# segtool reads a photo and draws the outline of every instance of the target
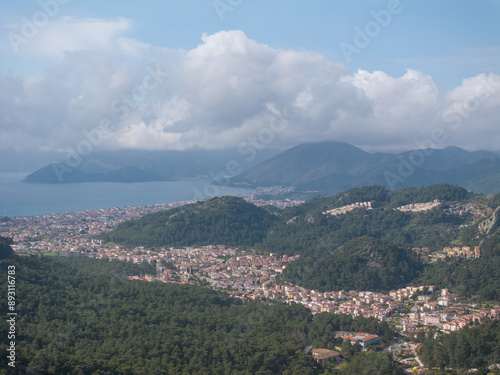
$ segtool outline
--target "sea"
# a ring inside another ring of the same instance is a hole
[[[29,184],[21,182],[28,174],[20,173],[0,173],[0,216],[12,217],[17,216],[32,216],[66,212],[75,212],[105,208],[153,205],[159,203],[186,201],[225,195],[246,196],[252,193],[251,189],[229,187],[212,184],[212,180],[207,177],[203,177],[162,182],[124,183],[102,183],[52,184]]]

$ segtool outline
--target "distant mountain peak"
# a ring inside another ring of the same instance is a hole
[[[253,186],[291,185],[303,190],[315,190],[325,194],[333,194],[350,188],[371,185],[381,185],[391,189],[409,186],[419,186],[443,183],[452,183],[481,192],[489,193],[500,191],[500,159],[497,153],[485,151],[477,151],[471,152],[455,146],[450,146],[443,149],[431,149],[407,151],[397,154],[380,152],[372,154],[345,142],[332,141],[302,143],[272,157],[233,179],[237,183],[246,183]],[[398,186],[393,186],[393,181],[397,182]],[[414,159],[418,152],[419,159]],[[388,180],[388,174],[393,180]]]
[[[86,172],[80,169],[70,167],[62,163],[53,163],[36,171],[27,176],[22,182],[29,183],[36,183],[59,184],[70,183],[93,182],[136,182],[159,181],[167,181],[171,179],[162,177],[152,172],[146,171],[140,168],[130,166],[126,166],[118,169],[107,172]]]

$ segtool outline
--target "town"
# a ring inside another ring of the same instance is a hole
[[[422,203],[418,203],[410,204],[395,208],[398,210],[404,212],[421,212],[430,210],[440,205],[441,204],[438,200],[434,200],[433,202]]]
[[[79,257],[155,264],[155,274],[130,276],[130,278],[147,282],[181,283],[203,286],[223,291],[235,298],[246,299],[274,300],[289,304],[303,304],[314,314],[324,312],[376,318],[380,321],[386,321],[410,339],[418,335],[435,336],[440,332],[454,332],[474,323],[481,323],[485,318],[500,318],[500,306],[483,306],[468,302],[448,289],[437,290],[433,285],[413,286],[390,291],[386,294],[369,291],[344,290],[321,292],[292,285],[283,280],[282,274],[288,265],[298,259],[299,255],[258,254],[253,251],[230,247],[220,244],[198,247],[149,249],[144,247],[127,248],[113,243],[105,244],[95,237],[101,233],[116,227],[119,223],[152,213],[181,206],[193,202],[175,202],[148,206],[128,207],[27,217],[3,218],[0,222],[0,234],[15,239],[13,247],[18,255],[29,255]],[[481,256],[480,248],[450,246],[443,249],[413,248],[414,252],[423,257],[435,256],[440,258],[453,257],[477,258]],[[361,202],[324,213],[335,215],[359,207],[370,209],[369,202]],[[299,203],[290,201],[272,201],[278,207]],[[335,358],[333,353],[314,352],[319,362],[328,354]]]
[[[335,216],[348,213],[348,212],[352,211],[357,208],[363,208],[369,210],[373,209],[372,208],[372,202],[355,202],[355,203],[337,208],[331,209],[324,212],[322,213],[325,215],[329,214],[333,216]]]

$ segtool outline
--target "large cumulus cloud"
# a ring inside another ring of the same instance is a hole
[[[188,51],[148,45],[123,36],[131,26],[127,20],[107,21],[62,19],[53,26],[66,31],[69,39],[59,38],[56,28],[50,30],[57,43],[48,50],[52,56],[63,56],[46,75],[38,77],[1,76],[0,87],[0,148],[62,150],[72,147],[105,120],[110,124],[103,131],[97,148],[183,149],[196,147],[211,148],[238,146],[279,120],[284,126],[272,136],[272,147],[288,147],[305,141],[340,140],[371,149],[390,149],[413,148],[421,140],[431,137],[436,128],[447,134],[437,146],[453,144],[470,149],[498,149],[500,138],[497,120],[500,116],[500,77],[494,74],[482,75],[464,80],[462,85],[448,92],[442,92],[428,75],[412,70],[400,77],[392,77],[383,72],[349,72],[343,65],[327,60],[324,56],[306,51],[276,49],[250,39],[241,31],[223,31],[210,35],[203,35],[200,45]],[[93,24],[102,29],[106,38],[79,42],[73,25],[81,29]],[[48,37],[29,53],[42,53],[44,43],[49,44],[52,37]]]

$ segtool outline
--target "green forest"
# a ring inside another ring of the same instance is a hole
[[[14,241],[10,238],[2,237],[0,237],[0,259],[7,258],[8,258],[14,255],[14,253],[10,245],[12,245]]]
[[[458,235],[457,227],[467,221],[467,216],[460,216],[437,210],[428,213],[416,214],[402,212],[392,209],[398,206],[416,202],[428,202],[437,199],[444,201],[464,201],[470,198],[470,194],[465,189],[450,185],[435,185],[430,187],[416,188],[407,188],[395,191],[389,191],[379,185],[352,189],[332,197],[319,197],[298,206],[286,208],[280,211],[257,207],[241,198],[227,196],[212,199],[145,216],[139,219],[122,223],[114,230],[103,235],[104,240],[130,246],[160,247],[217,244],[224,244],[228,246],[251,246],[279,253],[306,254],[313,251],[319,242],[327,242],[332,246],[339,246],[343,243],[360,236],[367,235],[375,238],[389,240],[397,244],[411,244],[415,246],[426,246],[448,244],[450,240]],[[346,215],[331,217],[322,213],[326,210],[362,201],[373,201],[374,210],[357,209]]]
[[[382,240],[376,240],[370,237],[358,237],[331,251],[324,252],[318,257],[309,256],[302,261],[297,261],[288,266],[284,273],[284,277],[292,283],[321,291],[338,290],[344,289],[349,290],[382,290],[387,291],[408,285],[412,280],[421,275],[424,266],[410,250],[404,249]]]
[[[500,300],[500,232],[484,240],[481,246],[483,256],[479,259],[470,259],[458,258],[451,260],[442,260],[432,263],[425,263],[421,261],[408,249],[399,247],[389,242],[374,239],[370,237],[360,237],[350,241],[335,249],[322,252],[318,255],[305,257],[291,264],[284,272],[284,278],[295,284],[322,291],[346,289],[388,291],[412,284],[417,285],[433,285],[439,288],[449,288],[463,296],[477,298],[483,300]]]
[[[366,236],[388,241],[400,246],[435,247],[446,246],[460,235],[459,226],[467,222],[469,218],[466,214],[461,216],[438,209],[420,213],[402,212],[393,208],[411,203],[430,202],[436,199],[443,201],[466,201],[470,199],[470,195],[465,189],[450,185],[435,185],[428,187],[418,188],[407,188],[390,192],[383,187],[373,186],[352,189],[332,197],[319,197],[298,206],[287,208],[280,212],[281,221],[276,224],[258,247],[272,249],[273,252],[284,253],[296,253],[306,255],[314,255],[319,252],[333,249],[357,237]],[[351,204],[357,202],[372,202],[373,210],[355,209],[347,214],[335,216],[322,214],[327,210]]]
[[[125,222],[119,225],[117,229],[103,235],[103,240],[125,244],[129,246],[147,246],[151,247],[172,246],[183,246],[217,244],[221,243],[231,246],[251,246],[262,241],[277,218],[265,210],[247,202],[240,198],[226,196],[219,198],[215,198],[204,202],[200,202],[166,211],[144,216],[138,220]]]
[[[352,374],[355,368],[370,365],[366,358],[374,357],[381,365],[380,374],[401,373],[393,361],[387,361],[387,354],[373,352],[356,354],[359,350],[346,347],[345,356],[351,360],[339,371],[317,366],[311,355],[304,352],[307,346],[331,348],[342,344],[342,340],[334,336],[337,331],[364,331],[380,335],[383,343],[388,343],[395,333],[387,324],[370,319],[323,313],[314,316],[303,305],[268,304],[235,300],[222,293],[195,286],[144,282],[127,280],[127,275],[154,272],[150,265],[136,265],[124,262],[54,257],[41,257],[31,256],[0,261],[2,274],[6,275],[7,265],[15,265],[17,282],[16,361],[17,370],[11,373],[42,374],[316,374]],[[0,334],[2,338],[1,353],[7,350],[7,327],[3,323]],[[8,368],[6,356],[2,355],[0,365],[2,369]],[[1,293],[6,294],[6,282],[1,282]],[[6,316],[6,306],[2,304],[0,313]]]
[[[451,261],[440,261],[428,265],[424,269],[419,281],[427,285],[435,285],[441,288],[448,287],[460,294],[469,297],[475,297],[485,300],[493,300],[500,301],[500,233],[496,233],[490,237],[485,239],[481,246],[482,258],[470,260],[457,258]]]
[[[437,339],[424,339],[420,352],[421,359],[430,366],[443,368],[447,367],[460,368],[468,368],[466,367],[481,368],[485,372],[487,366],[492,363],[500,363],[500,320],[487,320],[481,324],[463,328],[462,330],[443,335]]]
[[[1,271],[6,275],[7,265],[16,265],[16,370],[8,370],[6,354],[0,358],[1,373],[50,374],[302,374],[335,375],[368,374],[380,375],[404,373],[387,353],[379,350],[397,335],[388,324],[372,318],[353,318],[349,315],[322,313],[313,315],[302,305],[235,300],[223,293],[195,286],[144,282],[126,279],[128,275],[154,272],[152,265],[139,265],[123,262],[73,258],[30,256],[0,260]],[[444,335],[435,340],[422,338],[421,358],[429,367],[482,368],[488,364],[500,362],[500,325],[498,320],[489,320],[480,325],[474,325],[458,332]],[[359,345],[352,346],[335,336],[338,331],[369,332],[381,336],[381,344],[367,351],[361,351]],[[345,362],[339,367],[317,365],[306,349],[311,347],[334,349],[339,346]],[[6,324],[0,327],[0,352],[6,353],[8,346]],[[2,282],[0,293],[6,293],[6,282]],[[1,305],[0,312],[6,317],[6,305]]]

